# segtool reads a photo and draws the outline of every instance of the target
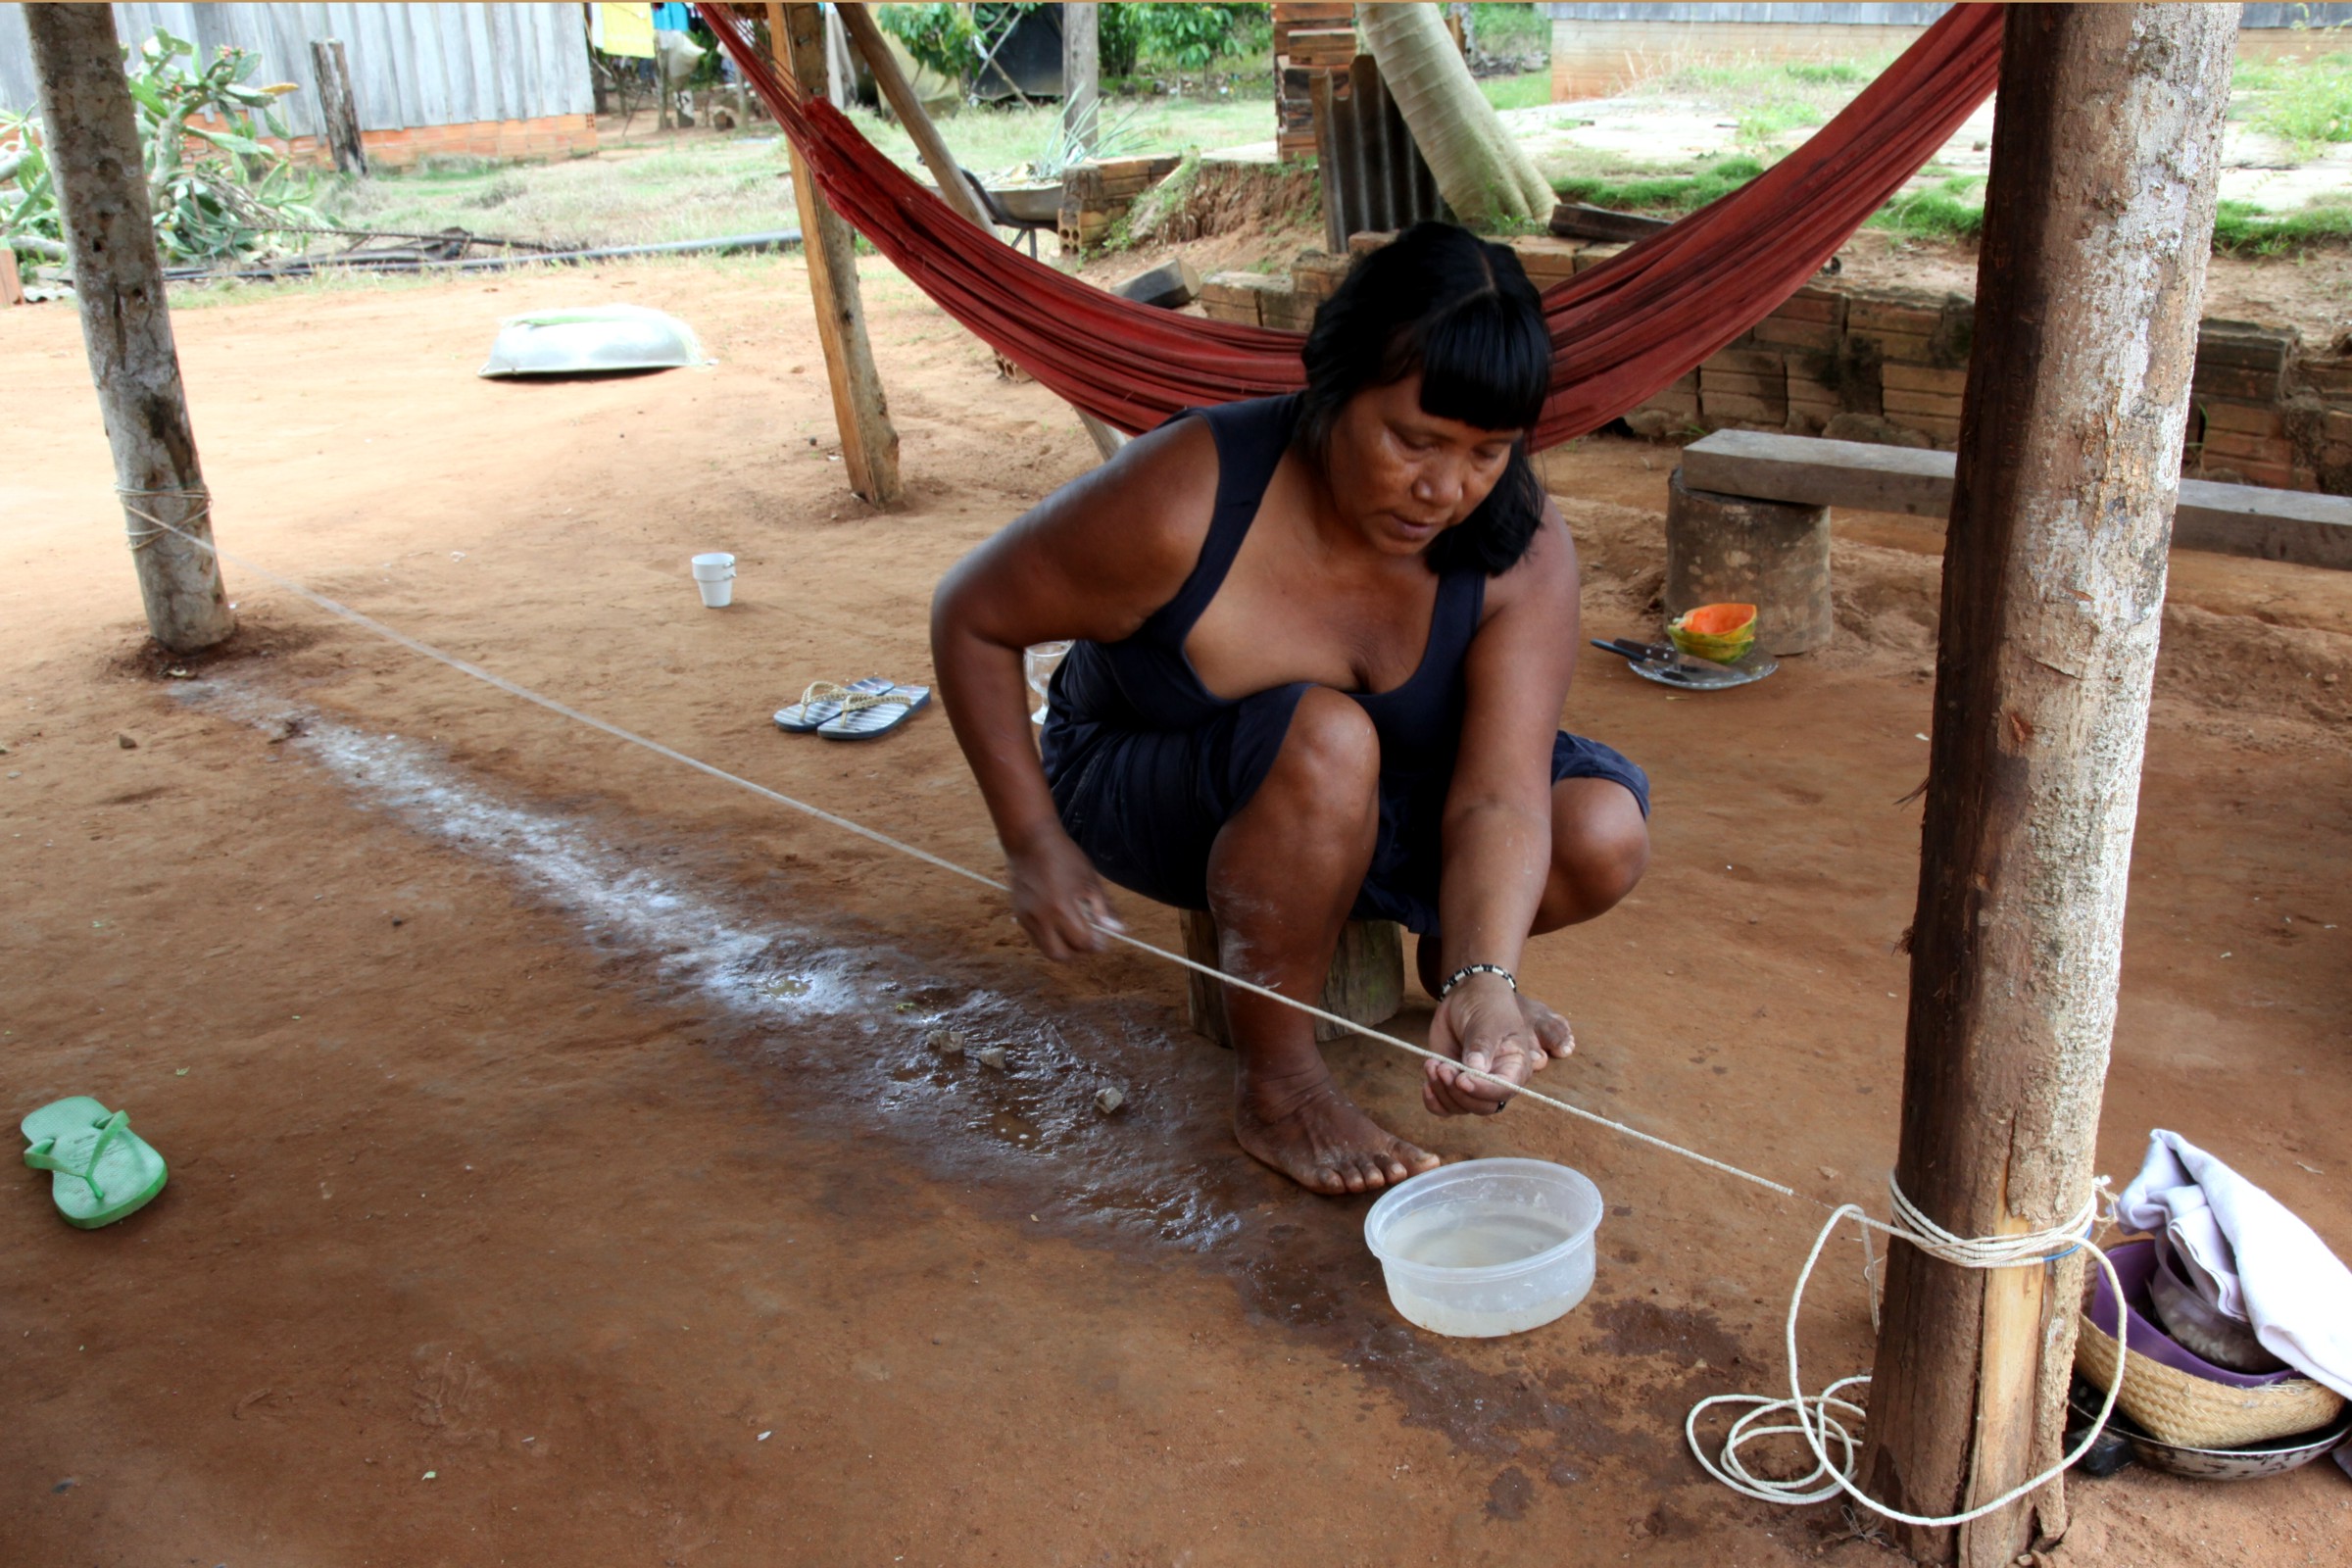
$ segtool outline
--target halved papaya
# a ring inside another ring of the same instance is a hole
[[[1685,655],[1724,663],[1734,662],[1747,655],[1754,645],[1757,609],[1753,604],[1726,603],[1694,607],[1671,622],[1666,630],[1675,647]]]

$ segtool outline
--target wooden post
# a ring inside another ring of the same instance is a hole
[[[0,239],[0,308],[24,304],[25,299],[13,247]]]
[[[45,144],[56,187],[85,347],[110,445],[150,629],[159,643],[175,654],[201,651],[226,639],[236,629],[214,552],[157,528],[142,513],[210,544],[209,505],[182,390],[132,103],[110,6],[45,5],[24,8]]]
[[[330,150],[337,172],[364,177],[368,174],[360,118],[352,90],[345,47],[339,39],[313,40],[311,47],[322,124],[322,136]]]
[[[2112,1026],[2132,832],[2233,46],[2235,8],[2146,4],[2014,6],[2007,15],[1970,367],[1946,549],[1930,778],[1913,951],[1897,1180],[1924,1214],[1962,1237],[2021,1234],[2056,1227],[2085,1201]],[[2082,1265],[1965,1271],[1898,1243],[1891,1249],[1861,1476],[1871,1495],[1915,1514],[1949,1515],[1999,1495],[2057,1459]],[[2064,1491],[2058,1483],[1960,1530],[1901,1528],[1898,1543],[1918,1559],[1993,1568],[2064,1532]]]
[[[1062,122],[1065,135],[1081,153],[1091,154],[1097,140],[1100,108],[1099,62],[1099,6],[1089,3],[1068,3],[1061,6],[1063,56],[1063,88]]]
[[[874,75],[878,88],[909,136],[945,201],[991,236],[997,232],[978,197],[892,54],[864,5],[852,3],[837,6],[853,43]],[[1116,454],[1127,438],[1082,409],[1074,411],[1105,461]]]
[[[896,436],[866,330],[851,227],[827,204],[811,172],[796,146],[788,150],[814,310],[850,487],[876,506],[892,504],[903,495]],[[777,65],[808,93],[818,93],[827,79],[823,20],[817,6],[769,3],[767,9],[771,46]]]

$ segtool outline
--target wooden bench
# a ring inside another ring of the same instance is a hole
[[[1950,453],[1749,431],[1723,430],[1683,449],[1681,475],[1684,487],[1719,498],[1816,508],[1838,507],[1943,519],[1949,513],[1956,458]],[[2180,548],[2352,571],[2352,497],[2182,479],[2171,542]]]

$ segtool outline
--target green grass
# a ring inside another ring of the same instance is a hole
[[[2317,199],[2297,213],[2270,214],[2244,202],[2224,201],[2218,205],[2214,249],[2231,255],[2265,257],[2290,253],[2320,245],[2340,245],[2352,239],[2352,203],[2341,194]]]
[[[1550,78],[1547,71],[1537,71],[1502,76],[1483,77],[1479,79],[1480,90],[1492,107],[1499,111],[1540,106],[1550,103]]]
[[[348,226],[430,233],[452,225],[497,237],[583,245],[665,242],[799,226],[790,190],[788,149],[769,126],[737,136],[666,137],[640,116],[640,129],[624,141],[612,136],[595,156],[537,165],[489,165],[477,160],[447,160],[411,171],[335,183],[321,205]],[[1123,125],[1121,155],[1168,154],[1266,140],[1275,120],[1268,97],[1159,97],[1112,104],[1109,117]],[[1047,152],[1059,134],[1058,107],[969,109],[942,122],[942,131],[962,166],[986,174],[1011,173]],[[910,139],[895,123],[862,110],[852,113],[861,131],[900,165],[921,172]]]
[[[1867,226],[1910,236],[1974,241],[1982,233],[1984,179],[1980,176],[1948,176],[1924,189],[1899,193],[1867,221]]]
[[[2250,127],[2287,143],[2298,160],[2310,160],[2328,144],[2352,141],[2352,53],[2337,52],[2291,60],[2262,61],[2240,60],[2232,74],[2232,118],[2241,118]],[[2331,28],[2328,35],[2332,41],[2338,34]]]
[[[1615,181],[1593,177],[1571,177],[1553,182],[1559,198],[1624,212],[1678,213],[1691,212],[1747,183],[1763,172],[1762,166],[1752,158],[1737,157],[1720,161],[1692,175],[1669,174]]]

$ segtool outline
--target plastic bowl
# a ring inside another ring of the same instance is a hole
[[[1381,1197],[1365,1217],[1365,1241],[1382,1265],[1392,1303],[1409,1323],[1448,1337],[1498,1337],[1538,1328],[1571,1311],[1590,1291],[1594,1275],[1594,1237],[1604,1209],[1600,1193],[1586,1176],[1568,1167],[1527,1158],[1491,1158],[1446,1165],[1408,1180]]]

